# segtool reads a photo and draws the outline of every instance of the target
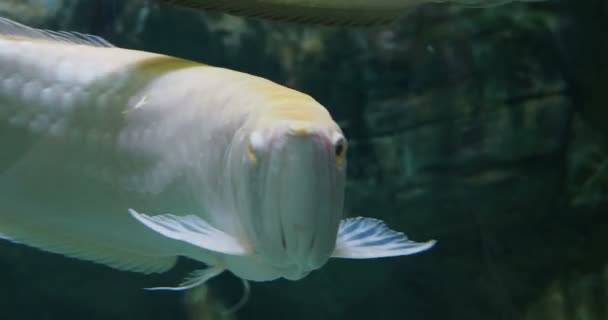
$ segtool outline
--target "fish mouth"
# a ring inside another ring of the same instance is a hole
[[[268,130],[253,131],[248,138],[245,153],[241,158],[248,173],[244,185],[240,179],[235,179],[235,185],[243,185],[245,189],[238,188],[236,196],[246,235],[251,241],[260,262],[280,277],[296,280],[323,266],[329,259],[335,247],[337,232],[343,209],[344,177],[344,167],[337,164],[334,145],[336,133],[335,128],[323,128],[311,123],[291,121],[287,123]]]
[[[306,126],[291,126],[283,135],[269,141],[271,150],[264,173],[262,198],[260,211],[264,218],[259,230],[264,256],[269,257],[269,263],[288,278],[300,278],[324,264],[329,258],[335,244],[335,236],[328,236],[332,231],[332,226],[336,224],[335,234],[337,230],[337,224],[329,221],[334,213],[330,212],[336,207],[332,198],[336,187],[332,172],[332,159],[328,151],[328,140],[325,136]]]
[[[276,270],[280,273],[282,277],[288,280],[295,281],[299,280],[305,277],[312,272],[316,268],[305,270],[300,269],[298,265],[294,264],[290,264],[292,265],[274,266],[275,271]]]

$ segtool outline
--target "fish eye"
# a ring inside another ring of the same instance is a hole
[[[340,136],[334,143],[334,151],[336,159],[337,165],[342,166],[345,160],[347,147],[346,142],[344,138]]]
[[[249,142],[247,148],[247,156],[249,161],[253,164],[257,164],[259,160],[258,157],[259,152],[264,148],[265,142],[265,141],[261,133],[256,131],[257,132],[252,133],[249,138]]]
[[[335,146],[334,148],[336,157],[341,157],[344,151],[344,145],[340,140]]]
[[[247,150],[247,157],[248,159],[251,164],[255,165],[258,163],[258,159],[256,154],[254,150],[251,145],[252,144],[249,144]]]

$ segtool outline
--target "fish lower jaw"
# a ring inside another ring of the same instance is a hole
[[[307,268],[295,263],[286,263],[279,265],[273,265],[272,267],[280,277],[285,279],[294,281],[299,280],[307,276],[314,269]]]

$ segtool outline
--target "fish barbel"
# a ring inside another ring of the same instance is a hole
[[[67,32],[42,31],[0,18],[0,179],[0,237],[48,251],[104,264],[119,269],[145,273],[164,272],[174,265],[179,255],[205,263],[209,267],[197,272],[177,289],[193,287],[226,270],[245,280],[266,281],[281,278],[296,280],[321,267],[331,258],[373,258],[413,254],[433,247],[434,241],[419,243],[410,241],[404,234],[391,230],[381,221],[363,217],[342,219],[347,147],[345,137],[326,109],[309,96],[256,76],[154,53],[117,48],[99,37]]]

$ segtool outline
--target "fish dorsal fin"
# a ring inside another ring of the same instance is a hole
[[[6,18],[0,17],[0,38],[17,39],[24,39],[66,43],[83,45],[97,47],[115,47],[111,43],[100,37],[94,35],[84,34],[76,32],[58,31],[54,31],[38,29],[27,26]]]
[[[371,218],[357,217],[343,220],[341,221],[337,238],[336,247],[332,255],[335,258],[341,258],[362,259],[388,257],[414,254],[429,249],[435,245],[436,241],[432,240],[422,243],[411,241],[405,234],[389,229],[383,221]]]
[[[369,27],[389,25],[405,15],[407,11],[421,5],[433,3],[453,3],[467,7],[486,7],[499,5],[517,1],[517,0],[406,0],[380,1],[376,0],[358,1],[352,1],[316,0],[159,0],[163,2],[192,9],[200,9],[225,13],[240,16],[287,22],[316,25],[362,27]],[[542,0],[518,0],[521,1],[544,1]]]
[[[323,5],[319,6],[311,5],[302,0],[302,4],[274,1],[258,1],[222,0],[161,0],[161,2],[193,9],[200,9],[231,14],[232,15],[294,23],[315,25],[336,26],[371,27],[391,24],[403,14],[403,10],[395,10],[367,8],[366,10],[354,8],[334,8]]]

